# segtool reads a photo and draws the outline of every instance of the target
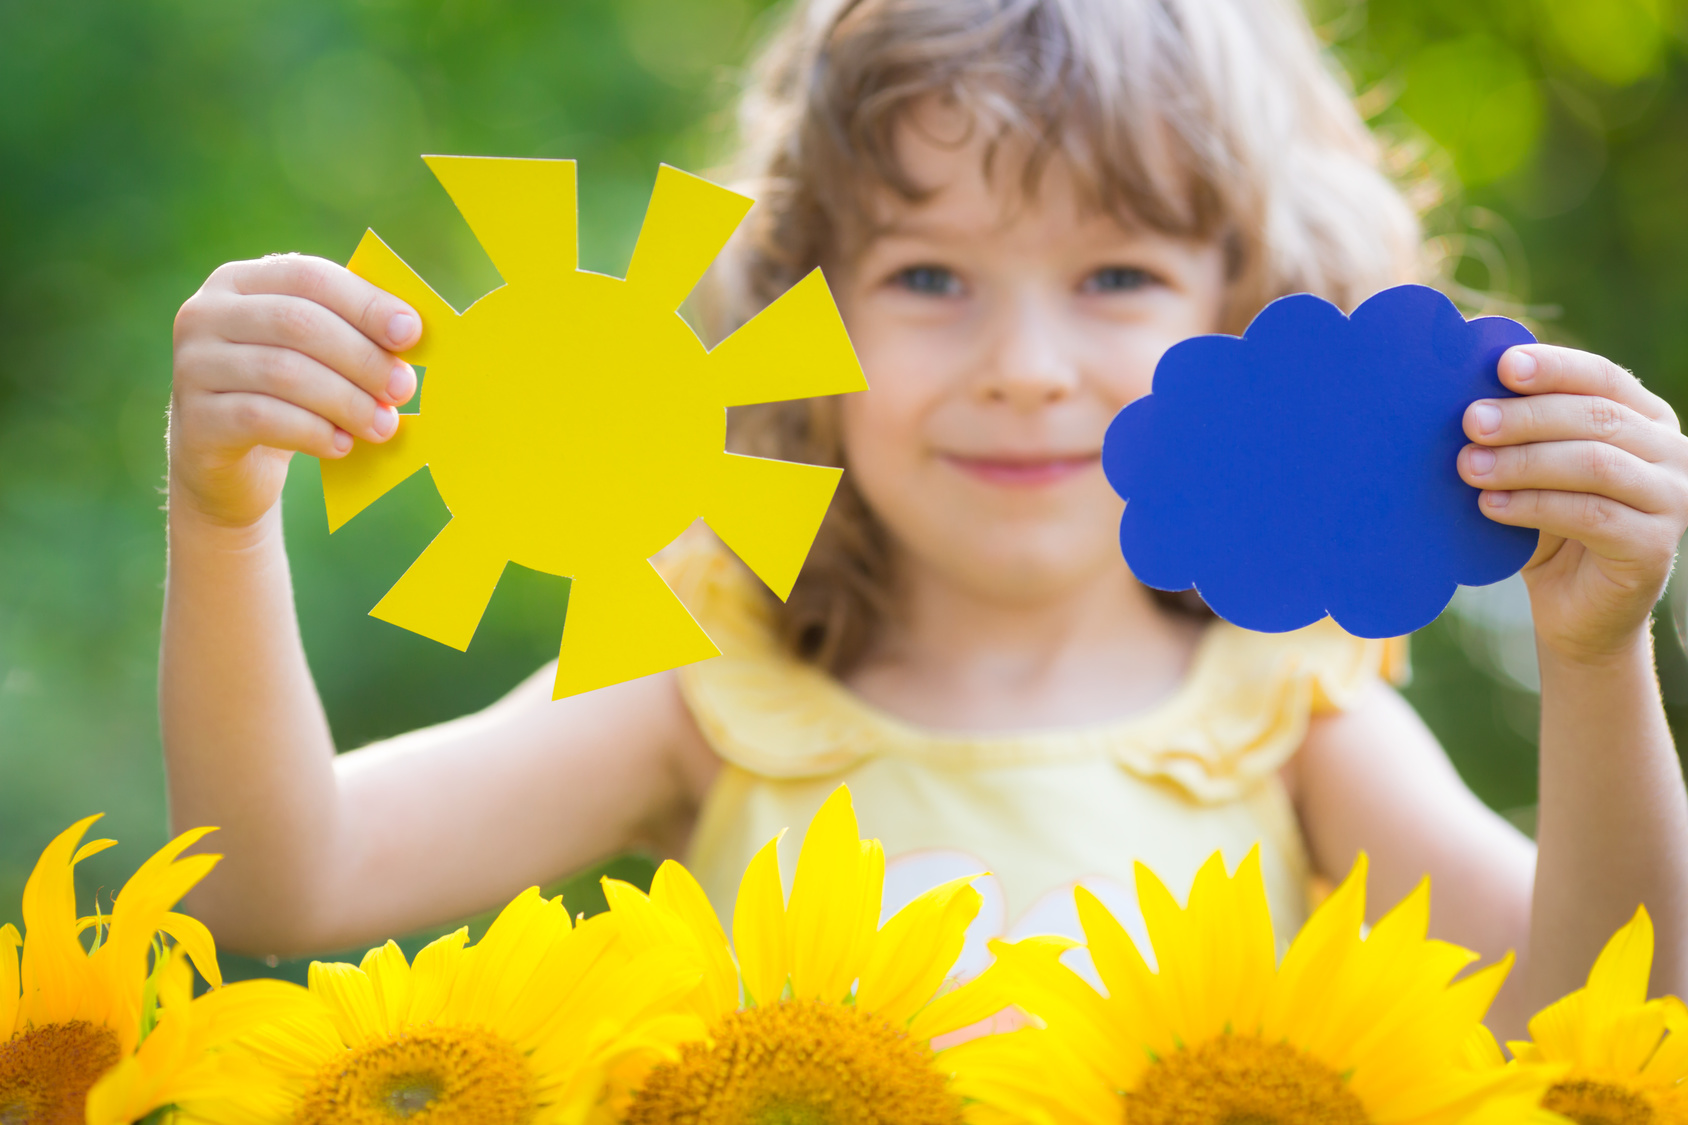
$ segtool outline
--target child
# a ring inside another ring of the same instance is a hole
[[[1180,891],[1215,847],[1233,864],[1258,841],[1282,937],[1306,917],[1309,876],[1341,877],[1362,848],[1371,856],[1371,902],[1393,904],[1428,872],[1435,886],[1435,932],[1493,958],[1514,947],[1522,960],[1494,1015],[1503,1028],[1578,984],[1602,941],[1645,901],[1662,934],[1655,988],[1687,986],[1688,804],[1652,669],[1648,621],[1688,518],[1688,447],[1668,406],[1604,358],[1546,345],[1511,349],[1501,377],[1524,397],[1471,405],[1458,469],[1491,519],[1541,530],[1529,580],[1543,680],[1539,849],[1473,798],[1412,710],[1380,680],[1398,667],[1395,646],[1349,638],[1327,622],[1283,637],[1248,634],[1134,582],[1114,541],[1120,507],[1097,462],[1105,425],[1147,389],[1161,352],[1191,334],[1238,330],[1273,296],[1308,289],[1348,307],[1415,272],[1417,227],[1290,0],[815,0],[797,6],[767,52],[743,109],[744,171],[759,204],[719,272],[709,307],[724,332],[817,264],[825,267],[873,388],[866,394],[741,411],[731,439],[741,451],[848,466],[843,486],[791,601],[781,606],[702,528],[664,557],[664,572],[727,653],[717,660],[553,703],[545,669],[486,711],[337,756],[296,630],[278,500],[292,452],[328,458],[390,435],[416,380],[396,355],[419,339],[415,313],[331,262],[286,255],[221,266],[177,317],[161,706],[175,827],[219,823],[226,860],[193,901],[226,945],[268,954],[344,947],[469,913],[630,846],[685,856],[726,917],[742,865],[779,828],[800,829],[839,780],[851,783],[865,834],[885,840],[891,898],[969,870],[995,872],[996,928],[1044,929],[1080,878],[1121,907],[1139,858]]]

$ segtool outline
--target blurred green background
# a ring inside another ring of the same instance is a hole
[[[84,864],[83,892],[113,888],[165,835],[154,687],[163,566],[163,436],[173,312],[219,262],[283,249],[345,259],[370,225],[460,307],[499,281],[417,154],[438,152],[578,158],[584,267],[622,273],[659,160],[705,171],[724,154],[738,69],[773,17],[759,0],[61,0],[0,0],[0,921],[15,920],[22,883],[41,846],[73,819],[97,810],[123,846]],[[1313,13],[1378,129],[1404,144],[1401,172],[1441,186],[1429,218],[1445,282],[1468,306],[1531,316],[1546,336],[1594,348],[1633,368],[1680,406],[1688,403],[1688,101],[1684,6],[1661,0],[1317,0]],[[447,516],[423,473],[329,540],[314,461],[298,459],[287,491],[286,512],[305,642],[342,748],[485,705],[554,653],[566,598],[562,581],[511,568],[467,656],[364,616]],[[1527,827],[1534,816],[1534,699],[1529,690],[1527,621],[1504,593],[1467,600],[1417,638],[1412,697],[1482,797]],[[1688,701],[1688,672],[1673,641],[1662,650],[1671,702]]]

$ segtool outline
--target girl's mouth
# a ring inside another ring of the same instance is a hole
[[[1099,465],[1100,454],[1019,458],[997,457],[979,457],[945,454],[942,459],[964,473],[985,483],[1007,488],[1034,488],[1052,485]]]

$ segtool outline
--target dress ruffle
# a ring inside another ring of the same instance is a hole
[[[768,604],[754,577],[711,536],[691,532],[655,561],[667,580],[722,650],[722,656],[689,666],[680,674],[683,693],[707,741],[724,759],[757,776],[782,780],[815,779],[842,773],[870,758],[897,755],[940,769],[986,768],[1106,757],[1143,779],[1169,783],[1203,805],[1235,801],[1278,770],[1302,743],[1312,714],[1345,709],[1380,675],[1398,682],[1406,675],[1405,640],[1364,640],[1345,633],[1328,619],[1289,634],[1259,634],[1218,621],[1207,628],[1179,691],[1148,711],[1113,723],[1068,729],[982,734],[931,731],[908,724],[868,704],[823,671],[789,657],[774,642]]]

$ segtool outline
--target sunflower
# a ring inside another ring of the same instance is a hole
[[[1543,1106],[1581,1125],[1674,1125],[1688,1121],[1688,1010],[1675,996],[1649,1001],[1647,993],[1654,943],[1653,926],[1644,907],[1607,943],[1592,968],[1585,987],[1544,1008],[1529,1021],[1530,1041],[1508,1044],[1521,1064],[1557,1064],[1562,1072],[1541,1101]]]
[[[77,822],[47,845],[26,884],[22,902],[25,936],[10,925],[0,926],[0,1099],[0,1121],[8,1125],[125,1125],[174,1100],[175,1094],[194,1085],[206,1088],[208,1053],[230,1036],[288,1002],[284,991],[263,984],[222,986],[212,938],[201,923],[170,908],[217,863],[216,855],[180,855],[212,829],[195,829],[177,837],[143,864],[116,895],[112,914],[77,919],[73,871],[78,862],[115,844],[111,839],[79,843],[96,816]],[[192,977],[188,958],[214,990],[190,1003]],[[153,1003],[160,986],[168,993],[167,1011]],[[158,935],[167,933],[178,945],[167,952]],[[84,950],[81,934],[92,930],[91,950]]]
[[[928,891],[880,926],[885,857],[878,840],[861,840],[849,793],[840,785],[811,821],[799,859],[788,906],[783,893],[775,838],[756,854],[742,878],[733,915],[736,956],[700,886],[684,868],[671,860],[658,869],[648,898],[626,883],[604,881],[612,912],[623,919],[629,940],[652,947],[690,943],[705,962],[704,978],[689,1001],[704,1034],[681,1048],[677,1058],[657,1064],[634,1093],[623,1119],[630,1125],[956,1125],[966,1119],[963,1103],[930,1045],[932,1037],[967,1026],[992,1013],[979,994],[966,987],[937,996],[962,948],[966,930],[982,900],[963,878]]]
[[[1498,1049],[1479,1022],[1510,967],[1510,959],[1454,981],[1476,955],[1450,944],[1427,940],[1428,884],[1423,883],[1363,937],[1365,858],[1318,909],[1279,963],[1256,850],[1229,877],[1218,853],[1200,867],[1186,908],[1141,864],[1136,871],[1139,899],[1158,967],[1151,972],[1119,922],[1082,887],[1076,890],[1079,915],[1105,996],[1060,961],[1077,943],[1055,936],[992,944],[998,959],[976,984],[1034,1016],[1040,1025],[962,1044],[946,1052],[961,1093],[978,1101],[977,1122],[1024,1121],[1048,1125],[1201,1125],[1372,1125],[1461,1121],[1478,1112],[1485,1121],[1524,1119],[1544,1082],[1533,1072],[1503,1066]]]
[[[617,924],[609,914],[572,924],[560,898],[546,900],[532,887],[506,906],[479,942],[469,946],[466,928],[434,941],[409,962],[393,941],[369,951],[359,965],[314,962],[308,975],[313,1006],[243,1036],[224,1073],[240,1087],[180,1101],[184,1111],[195,1120],[245,1125],[382,1125],[413,1120],[419,1125],[569,1125],[591,1119],[603,1100],[606,1073],[631,1058],[669,1050],[676,1041],[696,1034],[695,1020],[674,1006],[696,986],[700,971],[688,948],[633,950],[617,939]]]

